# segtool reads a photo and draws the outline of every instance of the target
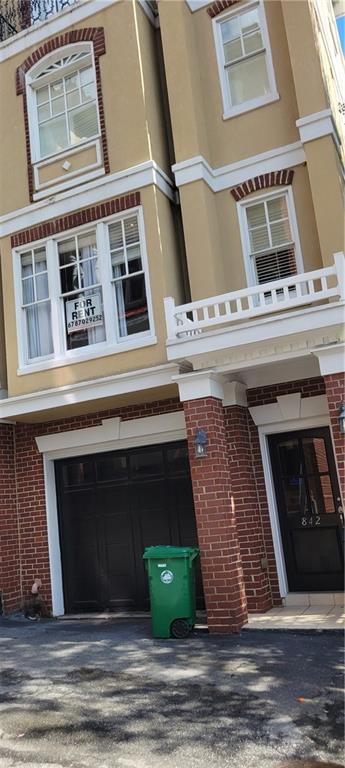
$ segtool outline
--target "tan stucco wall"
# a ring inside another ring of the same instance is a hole
[[[247,286],[241,242],[237,205],[229,190],[225,190],[216,194],[210,191],[204,182],[197,182],[181,188],[181,198],[185,235],[186,235],[188,264],[191,286],[192,300],[241,289]],[[292,188],[301,247],[304,270],[309,271],[323,266],[321,257],[307,167],[298,165],[295,170]],[[278,186],[248,196],[247,200],[260,196],[267,191],[280,191]]]
[[[223,108],[212,23],[205,7],[192,14],[185,2],[171,2],[164,0],[160,4],[160,13],[162,34],[177,162],[201,153],[213,167],[219,167],[265,151],[297,141],[299,137],[295,124],[298,115],[280,0],[273,0],[265,3],[266,14],[277,86],[281,100],[229,119],[223,120]]]
[[[96,147],[94,146],[68,155],[64,158],[48,164],[38,169],[38,178],[40,184],[52,182],[57,178],[67,180],[71,173],[73,173],[78,170],[82,171],[85,167],[97,163],[97,158]],[[62,167],[67,158],[71,166],[66,170]],[[76,185],[78,182],[76,179]]]
[[[166,295],[174,295],[180,303],[184,298],[178,266],[178,257],[169,200],[152,186],[141,190],[141,197],[143,209],[150,282],[155,329],[157,344],[151,346],[113,354],[93,360],[72,364],[35,373],[17,376],[18,363],[16,325],[11,245],[9,236],[1,242],[5,319],[9,396],[13,396],[96,378],[167,363],[165,344],[166,332],[163,300]]]
[[[322,75],[321,65],[316,45],[310,7],[308,0],[288,1],[282,2],[282,8],[288,44],[298,107],[298,116],[302,117],[325,109],[329,105]]]
[[[1,253],[0,256],[0,389],[7,389],[7,378],[6,361],[5,338],[4,326],[3,303],[3,298],[1,276]]]
[[[339,157],[331,136],[325,136],[320,139],[306,143],[305,148],[307,164],[311,187],[323,265],[327,266],[334,263],[333,254],[345,250],[344,215],[345,211],[344,188],[344,178]]]
[[[66,29],[76,29],[91,26],[104,28],[105,33],[106,53],[99,58],[100,64],[106,128],[111,172],[120,171],[153,158],[167,170],[167,156],[165,148],[165,135],[161,118],[161,97],[155,65],[155,53],[152,49],[155,31],[141,7],[124,0]],[[15,83],[16,69],[29,54],[39,46],[25,47],[21,53],[1,63],[0,88],[1,103],[6,105],[6,114],[11,115],[11,130],[8,130],[8,121],[0,118],[0,165],[4,182],[0,186],[0,215],[29,204],[25,134],[24,128],[23,95],[16,96]]]

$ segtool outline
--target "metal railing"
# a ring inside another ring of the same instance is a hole
[[[210,331],[216,326],[225,326],[244,320],[255,319],[261,316],[321,302],[327,302],[331,299],[345,300],[345,253],[338,253],[334,255],[334,265],[310,272],[297,274],[286,278],[249,287],[233,292],[177,306],[171,297],[165,299],[165,311],[168,336],[168,341],[176,341],[177,339],[196,336],[205,331]]]
[[[38,22],[46,20],[55,14],[74,4],[77,0],[0,0],[0,43],[23,30],[28,28]]]

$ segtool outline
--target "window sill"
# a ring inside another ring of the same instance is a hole
[[[75,350],[66,353],[63,357],[47,358],[39,362],[26,365],[17,369],[17,375],[21,376],[60,367],[66,367],[73,364],[90,361],[96,359],[146,347],[155,345],[158,342],[156,336],[151,335],[121,343],[120,341],[116,346],[110,345],[102,345],[102,348],[93,351],[89,350],[85,352],[83,347],[81,352]]]
[[[70,188],[91,180],[105,174],[103,164],[100,137],[96,136],[88,140],[67,148],[63,151],[33,162],[34,181],[35,191],[33,197],[35,201],[51,196]],[[55,168],[55,173],[50,179],[45,181],[41,178],[41,174],[51,167]],[[91,150],[93,157],[86,159],[84,163],[80,161],[84,153],[90,153]],[[77,167],[73,168],[76,159],[77,161]],[[68,168],[64,168],[67,162]]]
[[[256,109],[277,101],[280,99],[280,95],[277,93],[271,93],[264,97],[250,101],[232,108],[230,108],[224,112],[223,117],[224,121],[242,114]]]

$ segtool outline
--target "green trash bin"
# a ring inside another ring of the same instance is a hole
[[[158,638],[168,638],[172,636],[176,638],[183,638],[188,636],[195,623],[196,608],[195,601],[195,560],[199,553],[198,547],[152,546],[146,548],[143,557],[146,562],[149,582],[152,627],[153,637]]]

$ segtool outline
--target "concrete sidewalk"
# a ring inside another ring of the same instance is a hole
[[[342,672],[342,635],[335,632],[267,632],[247,630],[238,636],[211,636],[201,629],[184,641],[152,640],[148,620],[115,619],[106,621],[48,621],[30,624],[22,620],[0,619],[0,768],[159,768],[279,768],[307,758],[343,765]]]

